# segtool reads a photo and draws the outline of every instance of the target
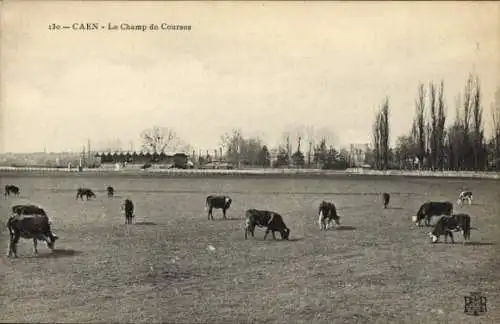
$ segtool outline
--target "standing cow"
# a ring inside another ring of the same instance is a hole
[[[114,188],[111,186],[109,186],[105,189],[107,190],[107,194],[108,198],[112,198],[114,195]]]
[[[39,240],[45,241],[48,247],[53,250],[55,245],[55,241],[59,238],[51,231],[50,225],[50,221],[45,212],[41,213],[30,213],[36,209],[33,209],[31,205],[26,208],[19,208],[16,210],[21,212],[17,213],[9,218],[7,223],[7,227],[9,230],[10,236],[8,256],[12,256],[17,257],[17,244],[20,238],[33,239],[34,249],[34,253],[38,255],[37,242]]]
[[[9,196],[11,193],[15,195],[15,196],[19,196],[19,191],[20,193],[19,187],[18,187],[14,185],[5,185],[4,190],[5,188],[4,196]]]
[[[289,240],[290,233],[290,229],[285,224],[281,215],[275,212],[264,210],[250,209],[245,212],[245,241],[249,232],[254,238],[254,231],[256,226],[261,227],[266,227],[266,232],[264,236],[264,241],[270,231],[274,239],[276,239],[275,234],[276,231],[279,232],[283,240]]]
[[[96,198],[96,196],[94,192],[90,189],[86,188],[79,188],[77,191],[76,197],[75,199],[81,198],[81,200],[83,200],[83,196],[86,196],[87,200],[89,200],[91,196],[92,197]]]
[[[449,202],[440,202],[430,201],[421,205],[421,206],[417,212],[417,215],[412,217],[413,222],[419,226],[421,226],[421,221],[425,219],[425,225],[430,227],[430,221],[433,216],[438,216],[442,215],[451,216],[453,211],[453,204]]]
[[[453,244],[454,242],[453,236],[452,232],[461,230],[464,238],[463,242],[464,246],[469,239],[470,241],[470,232],[471,226],[470,215],[461,213],[463,214],[455,214],[450,217],[448,216],[442,216],[435,225],[433,231],[429,233],[433,243],[438,242],[441,235],[445,235],[445,242],[447,242],[447,236],[449,236]]]
[[[205,207],[208,208],[208,220],[214,220],[213,215],[213,209],[222,209],[223,215],[223,219],[227,219],[226,216],[226,211],[230,208],[232,201],[232,199],[228,196],[219,196],[209,195],[206,199],[206,203]]]
[[[318,221],[320,228],[320,230],[326,230],[329,226],[331,221],[334,220],[334,221],[337,226],[340,225],[340,217],[337,213],[336,207],[333,203],[322,201],[320,205],[318,210],[318,214],[319,218]]]
[[[134,216],[134,206],[133,202],[129,199],[125,199],[124,203],[122,207],[125,217],[125,224],[132,224],[132,220]]]
[[[466,200],[470,206],[472,204],[473,196],[471,191],[464,191],[462,192],[461,192],[457,200],[457,204],[461,206]]]
[[[384,209],[386,209],[388,207],[390,200],[390,194],[388,193],[383,193],[382,197]]]

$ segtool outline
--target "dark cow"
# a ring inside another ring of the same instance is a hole
[[[110,198],[114,196],[114,188],[110,186],[108,186],[107,189],[107,194],[108,198]]]
[[[470,206],[472,204],[473,196],[471,191],[464,191],[462,192],[461,192],[457,200],[457,204],[460,205],[464,204],[463,203],[463,202],[467,201]]]
[[[19,187],[18,187],[14,185],[5,185],[4,189],[5,189],[4,195],[7,196],[9,196],[11,193],[17,196],[19,196],[19,191],[20,193]]]
[[[445,242],[447,242],[447,236],[450,236],[452,244],[454,241],[452,232],[461,230],[464,238],[463,245],[470,239],[471,220],[469,214],[455,214],[451,216],[442,216],[435,225],[433,231],[429,233],[433,243],[438,242],[441,235],[445,235]]]
[[[88,201],[89,200],[91,196],[92,197],[96,198],[96,196],[94,192],[90,189],[86,188],[79,188],[77,191],[76,197],[75,199],[81,198],[81,200],[83,200],[83,196],[86,196]]]
[[[245,213],[245,241],[249,232],[254,238],[254,231],[256,226],[261,227],[261,228],[266,227],[266,232],[264,236],[264,241],[270,231],[274,239],[276,239],[275,232],[280,232],[281,238],[284,240],[289,240],[290,232],[283,220],[282,216],[275,212],[264,210],[249,209]]]
[[[7,223],[10,235],[9,248],[8,257],[12,256],[17,257],[17,244],[20,238],[33,239],[34,247],[34,253],[38,254],[37,245],[37,241],[41,240],[46,242],[48,247],[53,250],[55,245],[55,241],[59,238],[51,231],[50,225],[50,221],[47,215],[34,213],[35,214],[26,214],[17,214],[10,217]],[[23,209],[23,212],[27,212],[30,208]]]
[[[336,207],[333,203],[322,201],[322,202],[319,207],[318,211],[318,215],[319,217],[318,221],[320,228],[320,230],[326,230],[330,224],[330,223],[333,219],[334,221],[337,226],[340,225],[340,217],[337,213]]]
[[[421,226],[421,222],[424,218],[426,226],[430,226],[430,221],[433,216],[440,216],[442,215],[451,216],[453,211],[453,204],[449,202],[440,202],[430,201],[422,204],[417,213],[417,215],[412,217],[413,222],[417,224],[417,226]]]
[[[125,199],[122,209],[123,209],[126,221],[125,224],[132,224],[132,220],[134,216],[134,206],[133,202],[129,199]]]
[[[223,214],[223,218],[226,219],[226,211],[230,208],[232,201],[231,197],[225,196],[219,196],[209,195],[206,199],[206,208],[208,208],[208,217],[209,221],[210,219],[214,220],[213,215],[212,213],[214,208],[217,209],[222,209]]]
[[[384,209],[388,207],[390,200],[390,194],[388,193],[383,193],[382,197],[384,208]]]
[[[40,215],[47,216],[45,210],[40,207],[36,205],[31,205],[27,204],[29,205],[16,205],[12,206],[12,212],[17,215],[33,215],[35,214]]]

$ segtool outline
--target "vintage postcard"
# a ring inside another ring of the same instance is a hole
[[[0,243],[0,322],[38,323],[500,323],[500,71],[500,2],[280,1],[27,1],[5,0],[0,3]]]

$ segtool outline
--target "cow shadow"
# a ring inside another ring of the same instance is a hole
[[[331,228],[327,230],[344,231],[350,231],[355,230],[358,228],[351,226],[345,225],[341,225],[335,228]]]
[[[399,207],[388,207],[384,209],[393,210],[402,210],[405,208]]]
[[[131,225],[137,225],[142,226],[140,225],[147,226],[151,226],[158,225],[158,224],[154,222],[143,221],[141,222],[136,222]]]
[[[71,249],[55,249],[51,252],[42,254],[38,254],[37,258],[58,258],[69,257],[78,255],[82,253],[82,251],[75,250]]]
[[[465,245],[478,246],[492,246],[497,244],[494,242],[483,242],[473,241],[469,241],[465,243]]]

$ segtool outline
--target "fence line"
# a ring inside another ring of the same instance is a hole
[[[221,175],[235,176],[242,175],[314,175],[318,176],[339,175],[364,175],[426,177],[444,177],[469,178],[500,179],[500,173],[494,172],[454,171],[417,171],[388,170],[384,171],[365,169],[328,170],[312,169],[278,169],[274,168],[264,169],[186,169],[157,169],[139,170],[135,169],[131,170],[124,169],[116,170],[107,168],[85,169],[81,172],[76,168],[69,169],[65,168],[21,167],[14,167],[0,166],[0,172],[38,172],[50,174],[60,173],[105,174],[148,174],[152,175],[156,174],[173,175],[189,175],[198,176]]]

